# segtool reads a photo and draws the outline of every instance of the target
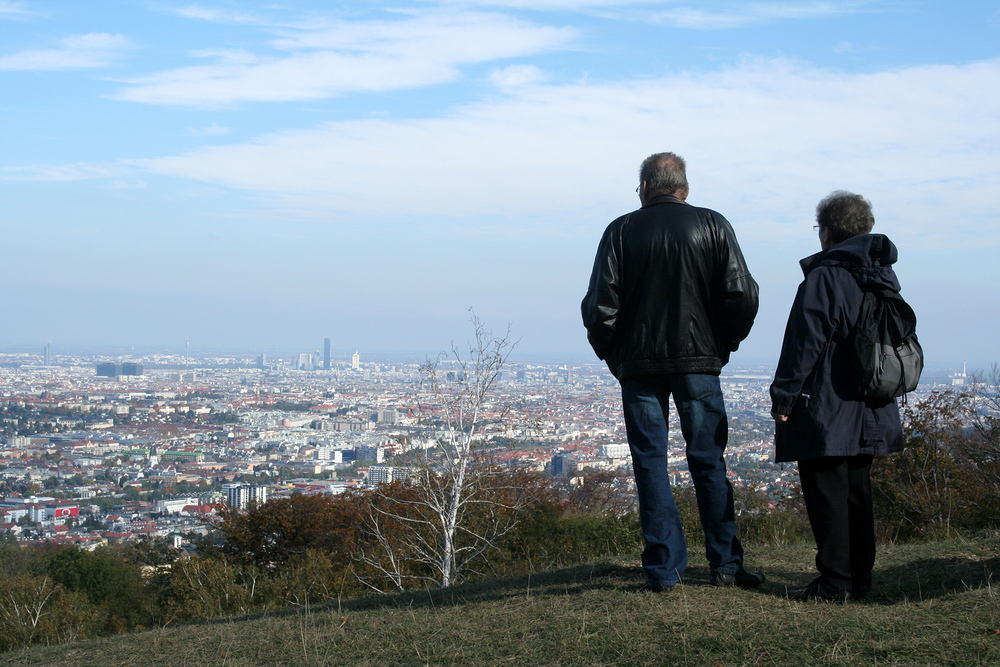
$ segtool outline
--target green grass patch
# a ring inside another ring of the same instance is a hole
[[[784,599],[785,588],[805,584],[813,577],[813,549],[808,545],[748,548],[748,566],[765,570],[769,581],[756,591],[710,588],[702,554],[693,552],[685,583],[665,595],[637,592],[644,579],[635,557],[572,566],[541,574],[431,591],[345,600],[319,608],[240,619],[220,619],[53,647],[32,647],[0,655],[0,665],[249,665],[357,666],[420,665],[856,665],[1000,665],[1000,598],[994,582],[1000,570],[1000,536],[992,535],[881,547],[874,575],[875,590],[871,600],[846,604],[796,603]]]

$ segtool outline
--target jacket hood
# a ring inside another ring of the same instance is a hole
[[[882,287],[898,293],[900,287],[892,266],[897,260],[897,248],[884,234],[864,234],[852,237],[826,250],[810,256],[800,261],[803,272],[806,276],[813,270],[821,266],[839,266],[851,272],[862,287]]]

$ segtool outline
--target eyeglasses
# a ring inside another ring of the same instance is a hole
[[[813,230],[815,231],[819,231],[821,228],[821,226],[817,224],[813,226]]]
[[[638,186],[637,186],[635,190],[636,194],[639,194],[641,188],[641,184]]]

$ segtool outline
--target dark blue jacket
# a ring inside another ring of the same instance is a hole
[[[776,462],[796,461],[828,456],[880,455],[903,449],[903,440],[899,412],[895,400],[875,402],[857,399],[849,374],[849,359],[845,343],[858,321],[863,295],[861,284],[881,285],[898,293],[899,285],[892,267],[897,258],[896,247],[882,234],[866,234],[853,237],[800,262],[806,278],[799,287],[789,316],[777,369],[770,390],[773,412],[789,415],[788,421],[775,423]]]

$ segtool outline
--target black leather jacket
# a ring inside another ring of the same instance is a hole
[[[751,329],[758,307],[758,286],[749,273],[731,225],[722,215],[712,210],[694,207],[673,196],[659,196],[649,199],[642,208],[615,220],[607,227],[597,253],[587,295],[581,304],[582,314],[590,342],[598,357],[606,361],[613,374],[621,380],[632,376],[677,373],[717,374]]]

